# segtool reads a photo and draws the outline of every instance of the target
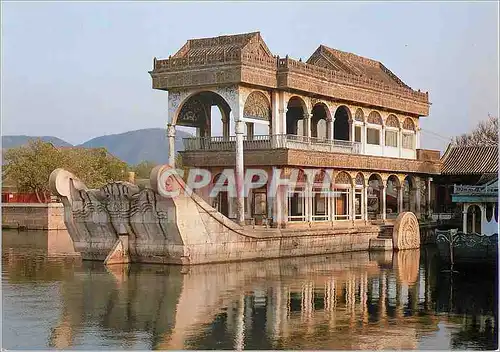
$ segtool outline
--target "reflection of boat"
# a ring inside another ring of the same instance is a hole
[[[443,259],[451,261],[455,263],[460,262],[473,262],[477,261],[486,262],[496,262],[498,249],[498,234],[490,235],[491,236],[474,233],[466,234],[455,229],[444,231],[436,229],[436,243],[438,247],[440,255]]]

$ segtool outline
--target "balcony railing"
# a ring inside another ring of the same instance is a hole
[[[483,195],[498,194],[498,185],[484,186],[478,186],[460,185],[456,185],[455,183],[454,188],[454,194],[461,195]]]
[[[361,148],[360,143],[341,140],[333,140],[295,135],[289,135],[281,134],[279,135],[269,135],[243,136],[243,146],[245,150],[276,149],[293,149],[317,151],[360,154]],[[183,139],[185,151],[234,151],[236,147],[236,137],[232,136],[226,137],[218,136],[216,137],[195,137]]]

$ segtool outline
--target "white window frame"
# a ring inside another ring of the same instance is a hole
[[[364,123],[359,121],[355,121],[354,124],[354,137],[353,139],[355,143],[362,143],[366,142],[363,139],[363,137]],[[357,127],[361,128],[360,129],[360,141],[358,142],[355,139],[355,132]]]
[[[334,192],[335,196],[334,201],[334,217],[335,221],[349,221],[351,216],[351,187],[344,185],[336,185],[334,188]],[[347,214],[341,214],[343,215],[338,214],[337,204],[336,199],[337,198],[339,194],[346,194],[346,204]]]
[[[369,124],[368,122],[366,129],[366,144],[369,145],[378,146],[382,146],[382,135],[381,137],[382,130],[382,126],[377,124]],[[375,129],[379,131],[379,144],[369,143],[368,140],[368,130],[371,129]]]
[[[401,145],[403,149],[411,150],[415,150],[416,148],[416,133],[412,131],[407,132],[404,130],[403,129],[401,140]],[[407,148],[404,144],[404,137],[406,136],[413,136],[412,141],[412,146],[411,148]]]
[[[330,216],[331,192],[329,189],[325,189],[320,186],[315,187],[314,185],[311,193],[312,199],[311,220],[314,221],[330,221]],[[323,196],[325,200],[325,215],[315,215],[313,212],[314,207],[315,197],[318,194],[323,194]]]
[[[399,128],[391,127],[387,127],[386,125],[385,132],[394,132],[396,135],[396,144],[395,146],[389,145],[387,145],[387,138],[385,135],[384,137],[385,147],[394,148],[398,148],[400,143],[399,140]]]
[[[354,218],[357,219],[362,219],[363,217],[363,196],[364,198],[363,192],[363,186],[356,186],[355,189],[353,203],[354,201],[355,202],[356,197],[359,195],[361,204],[359,209],[360,213],[356,213],[356,208],[355,203],[354,204],[354,210],[355,214]]]
[[[293,190],[288,190],[287,193],[287,199],[288,221],[294,222],[301,221],[306,221],[307,217],[306,210],[306,191],[305,187],[297,187]],[[290,215],[291,209],[291,198],[292,200],[294,194],[298,194],[300,199],[301,197],[302,199],[302,215]]]

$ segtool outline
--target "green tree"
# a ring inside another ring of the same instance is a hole
[[[40,202],[46,201],[50,195],[48,180],[51,172],[57,168],[63,168],[73,173],[83,181],[90,188],[99,187],[109,182],[126,179],[127,173],[127,164],[108,153],[105,148],[56,148],[52,144],[38,140],[32,140],[26,145],[9,149],[5,154],[3,179],[7,178],[16,184],[20,191],[34,192]]]
[[[39,140],[31,140],[27,145],[7,150],[4,157],[4,174],[2,178],[6,177],[13,181],[21,192],[33,192],[36,196],[39,202],[45,201],[50,195],[48,180],[50,173],[55,169],[63,165],[64,156],[51,144]]]

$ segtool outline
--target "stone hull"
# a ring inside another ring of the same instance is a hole
[[[58,168],[51,177],[52,188],[62,197],[65,213],[65,222],[75,247],[84,260],[105,260],[120,236],[128,235],[128,253],[131,262],[146,263],[179,264],[185,265],[301,256],[369,250],[370,241],[379,235],[381,227],[362,224],[351,224],[342,229],[326,225],[322,228],[286,229],[263,229],[259,231],[248,226],[240,226],[217,211],[194,193],[189,194],[183,181],[176,175],[170,175],[169,184],[179,191],[177,196],[169,197],[163,195],[164,190],[157,186],[165,184],[161,170],[156,172],[151,183],[155,189],[146,189],[140,190],[134,185],[124,182],[113,183],[97,190],[88,189],[72,175]]]

